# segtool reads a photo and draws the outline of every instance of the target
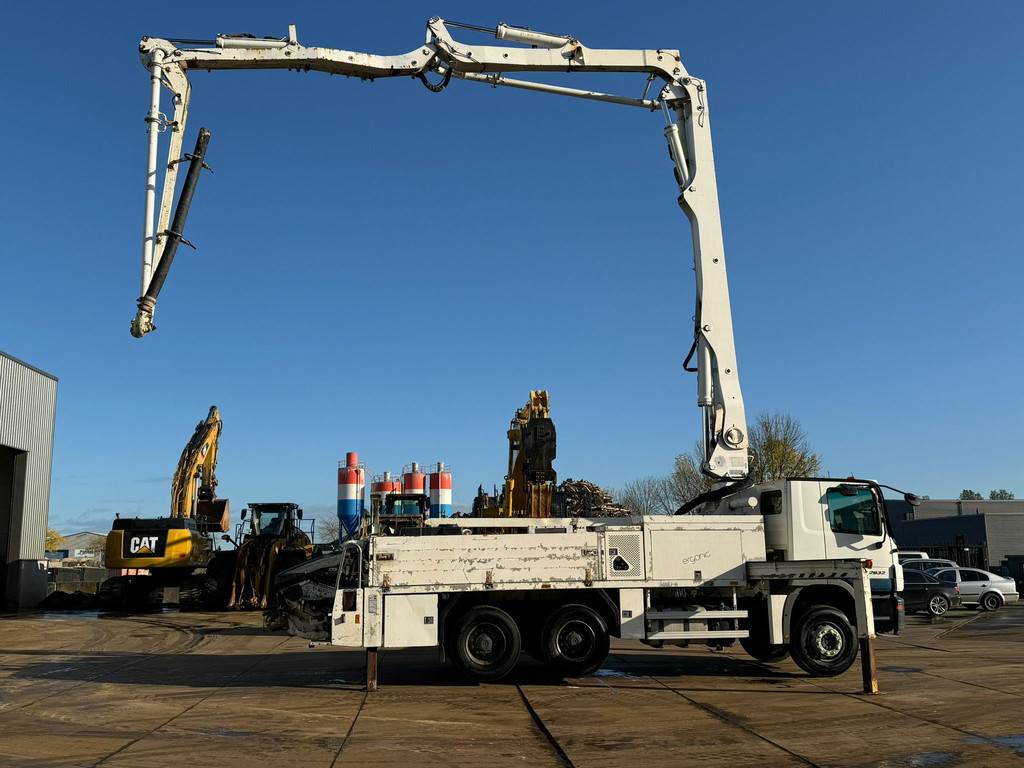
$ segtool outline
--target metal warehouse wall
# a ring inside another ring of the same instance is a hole
[[[7,595],[0,595],[0,599],[22,605],[32,602],[38,578],[36,561],[43,558],[48,518],[57,383],[57,379],[0,351],[0,445],[27,453],[21,461],[24,469],[24,497],[16,499],[9,523],[7,550],[3,564],[7,569]],[[38,598],[45,596],[45,572],[42,576],[42,594]],[[19,592],[12,595],[12,588]]]
[[[914,509],[914,519],[918,520],[939,517],[1009,512],[1024,513],[1024,500],[930,500],[922,500],[922,504]]]
[[[1001,513],[987,511],[983,514],[987,530],[988,552],[991,565],[997,565],[1007,558],[1014,556],[1019,557],[1024,556],[1024,512],[1009,511]]]

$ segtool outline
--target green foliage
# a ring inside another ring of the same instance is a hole
[[[998,490],[991,490],[989,494],[989,500],[1015,500],[1015,494],[1011,491],[1004,489],[1000,489]]]
[[[979,492],[969,489],[965,489],[961,491],[959,498],[961,500],[982,500],[983,496]]]
[[[46,551],[54,551],[59,550],[63,542],[63,537],[54,529],[48,527],[45,540],[45,547]]]

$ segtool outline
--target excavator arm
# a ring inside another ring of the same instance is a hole
[[[172,479],[170,517],[175,518],[197,518],[205,524],[227,532],[229,511],[227,499],[216,499],[216,476],[217,454],[222,425],[218,407],[211,406],[207,418],[198,424],[192,437],[183,450]]]
[[[187,70],[284,69],[322,72],[367,80],[389,77],[416,77],[435,93],[442,90],[455,78],[487,85],[511,87],[661,111],[667,120],[664,130],[679,189],[678,202],[690,222],[697,292],[693,344],[686,363],[695,359],[698,382],[698,405],[704,410],[704,472],[720,480],[740,480],[748,474],[747,429],[738,375],[711,138],[706,84],[685,70],[678,51],[666,49],[628,50],[588,48],[573,36],[549,34],[503,24],[488,28],[433,18],[428,21],[424,44],[405,54],[388,55],[300,45],[293,25],[284,38],[220,35],[210,40],[142,39],[140,57],[151,76],[150,110],[147,116],[149,145],[142,255],[141,294],[131,332],[138,338],[153,330],[155,304],[184,227],[184,219],[204,158],[209,132],[202,131],[195,152],[181,155],[190,99]],[[646,73],[648,79],[640,97],[633,97],[506,77],[506,73],[543,73],[548,72]],[[159,207],[156,200],[159,136],[167,130],[172,135]],[[451,27],[487,33],[510,45],[478,45],[454,40]],[[187,159],[191,164],[180,202],[171,221],[178,166]],[[169,119],[160,110],[161,85],[172,91],[173,116]]]

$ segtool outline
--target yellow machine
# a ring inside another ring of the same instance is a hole
[[[485,494],[481,488],[474,503],[474,515],[489,517],[551,517],[552,503],[557,475],[552,465],[556,455],[556,431],[551,417],[547,390],[531,390],[528,402],[516,411],[507,433],[509,445],[507,473],[502,494],[496,498]]]
[[[183,601],[201,598],[216,591],[216,585],[195,572],[206,567],[214,552],[214,534],[230,529],[229,501],[215,497],[217,452],[222,425],[218,408],[212,405],[207,418],[198,424],[192,437],[182,452],[172,480],[170,516],[157,518],[117,518],[106,538],[106,567],[112,569],[143,569],[149,573],[117,576],[107,580],[101,587],[101,594],[107,601],[121,603],[160,602],[163,588],[184,589],[187,593],[178,597]]]
[[[217,552],[206,571],[220,586],[226,607],[230,609],[265,609],[273,607],[273,583],[278,572],[307,560],[314,554],[312,520],[307,531],[302,529],[303,511],[296,503],[250,503],[242,511],[236,534],[236,549]]]

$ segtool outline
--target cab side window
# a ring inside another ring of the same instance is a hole
[[[870,488],[845,486],[842,491],[838,488],[828,489],[826,496],[829,521],[833,532],[860,535],[881,535],[881,524],[879,512],[874,494]]]
[[[777,515],[782,513],[782,491],[766,491],[761,494],[760,499],[761,513],[764,515]]]

